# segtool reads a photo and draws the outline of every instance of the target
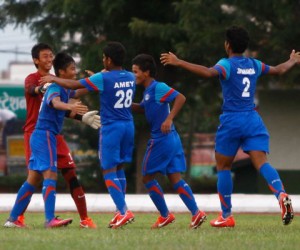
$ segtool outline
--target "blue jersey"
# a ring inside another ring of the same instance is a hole
[[[150,125],[151,131],[151,137],[156,138],[165,135],[161,131],[161,126],[169,114],[170,110],[169,102],[173,101],[179,93],[175,90],[162,82],[158,82],[154,80],[145,90],[143,95],[143,99],[141,103],[140,102],[141,107],[145,109],[145,115],[147,120]],[[174,131],[175,129],[174,125],[172,124],[171,130]]]
[[[268,73],[270,67],[258,60],[241,56],[236,56],[234,57],[221,59],[213,68],[219,72],[219,78],[221,83],[223,96],[223,111],[231,111],[235,112],[240,111],[248,111],[253,110],[255,106],[254,101],[254,94],[255,94],[257,78],[264,74]]]
[[[75,95],[75,91],[73,90],[66,89],[54,83],[55,84],[51,84],[44,95],[40,108],[40,109],[37,122],[35,129],[43,130],[47,130],[53,132],[55,135],[60,133],[61,132],[65,115],[65,111],[63,110],[58,110],[52,107],[51,102],[54,98],[59,96],[62,102],[67,103],[68,103],[69,99],[70,98],[71,98]]]
[[[131,109],[131,106],[133,99],[135,91],[135,79],[134,74],[125,70],[111,70],[113,71],[97,73],[88,78],[82,79],[80,80],[81,84],[85,86],[89,91],[100,91],[100,110],[101,122],[103,125],[108,124],[115,121],[126,120],[133,120]]]

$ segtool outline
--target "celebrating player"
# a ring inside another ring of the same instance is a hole
[[[269,134],[260,116],[254,109],[254,96],[258,77],[267,74],[277,75],[284,74],[296,64],[300,62],[300,53],[293,50],[290,55],[289,60],[276,66],[269,66],[258,60],[252,58],[248,58],[242,55],[247,48],[249,40],[248,32],[243,27],[231,26],[226,32],[225,48],[228,58],[224,58],[217,62],[215,66],[210,68],[200,65],[193,64],[179,59],[171,52],[161,54],[161,62],[165,65],[173,65],[184,68],[205,78],[215,77],[219,77],[221,83],[223,95],[223,113],[220,117],[220,125],[217,130],[215,147],[218,176],[217,187],[221,204],[222,212],[217,219],[212,220],[210,223],[212,227],[235,227],[235,221],[231,212],[231,197],[233,186],[231,175],[232,162],[240,146],[250,157],[254,166],[266,180],[271,190],[278,200],[280,205],[283,225],[287,225],[291,223],[294,215],[291,200],[285,190],[278,173],[268,162],[266,153],[269,153]]]
[[[75,91],[65,89],[56,84],[52,84],[45,93],[42,101],[35,128],[30,138],[30,147],[32,151],[28,168],[28,178],[19,190],[15,203],[8,220],[4,226],[7,227],[24,227],[24,225],[18,223],[17,219],[21,212],[25,210],[29,203],[36,186],[40,183],[41,176],[44,179],[42,192],[45,205],[45,219],[46,217],[45,227],[48,228],[65,226],[71,223],[73,219],[60,219],[54,215],[55,207],[57,171],[57,142],[56,137],[61,131],[66,112],[84,113],[83,119],[92,119],[95,126],[95,121],[94,112],[85,113],[87,111],[87,107],[79,102],[69,103],[69,98],[77,96]],[[68,78],[74,78],[76,74],[75,62],[73,58],[63,53],[59,53],[54,60],[54,66],[56,74]]]
[[[160,215],[152,228],[161,228],[175,221],[175,217],[168,209],[164,198],[163,191],[159,184],[155,178],[158,173],[167,175],[174,188],[180,197],[192,214],[192,220],[190,224],[190,228],[196,229],[206,220],[206,214],[198,209],[193,193],[190,187],[181,177],[181,172],[186,171],[186,165],[184,153],[180,138],[173,123],[173,120],[184,104],[186,97],[164,83],[156,81],[154,78],[156,74],[156,67],[155,62],[152,56],[144,54],[140,54],[133,59],[132,64],[132,70],[136,77],[136,83],[145,87],[145,91],[143,95],[143,99],[140,104],[134,103],[132,107],[135,112],[144,112],[147,120],[151,127],[151,138],[148,143],[142,166],[143,182],[153,202],[160,213]],[[169,103],[174,101],[174,104],[170,112]]]
[[[26,164],[28,167],[29,159],[31,155],[30,138],[36,124],[41,103],[45,90],[45,86],[39,83],[40,78],[45,75],[48,75],[53,64],[54,57],[52,48],[48,44],[41,43],[34,45],[31,52],[34,63],[38,71],[29,75],[25,78],[25,94],[27,110],[25,126],[23,127],[24,133]],[[85,195],[83,189],[78,180],[75,170],[76,165],[73,160],[69,149],[62,135],[56,135],[57,147],[58,169],[60,169],[64,178],[70,189],[71,195],[75,203],[81,219],[80,223],[80,227],[85,228],[95,228],[96,226],[88,216]],[[15,223],[17,227],[25,227],[24,216],[25,209]],[[69,112],[66,114],[74,117],[72,118],[82,119],[82,116],[78,114],[75,116]],[[60,63],[58,59],[56,63]],[[59,68],[61,65],[57,65]]]
[[[131,107],[135,89],[135,79],[133,74],[123,69],[122,67],[125,57],[126,50],[122,44],[118,42],[109,42],[103,49],[103,61],[104,67],[107,72],[100,72],[95,74],[88,78],[79,80],[68,80],[48,75],[41,78],[42,83],[51,82],[55,82],[64,87],[74,89],[85,88],[91,91],[100,91],[100,111],[102,127],[100,131],[99,146],[99,156],[105,183],[112,198],[117,208],[117,211],[113,219],[109,222],[109,227],[116,229],[134,220],[134,215],[127,207],[125,200],[126,184],[126,179],[123,164],[132,160],[133,147],[134,143],[134,126],[131,111]]]

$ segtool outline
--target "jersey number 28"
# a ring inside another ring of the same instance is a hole
[[[129,108],[131,106],[132,102],[133,94],[133,90],[131,89],[126,90],[128,91],[120,90],[117,91],[115,96],[119,98],[116,103],[115,102],[114,108]]]

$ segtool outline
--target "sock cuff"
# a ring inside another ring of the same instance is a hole
[[[148,189],[153,186],[156,185],[157,186],[158,185],[159,186],[158,182],[156,182],[158,181],[154,179],[154,180],[149,181],[148,183],[144,184],[147,189]]]
[[[174,190],[177,190],[179,187],[184,185],[185,184],[187,183],[182,179],[180,181],[173,185]]]
[[[32,194],[35,190],[35,186],[32,185],[26,181],[25,181],[23,185],[27,187],[30,192],[31,190]]]
[[[51,186],[56,187],[56,185],[57,181],[52,179],[44,179],[43,184],[43,186]]]

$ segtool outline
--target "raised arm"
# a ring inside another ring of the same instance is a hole
[[[176,55],[171,52],[167,53],[162,53],[160,59],[162,64],[165,65],[171,65],[175,66],[180,67],[198,75],[199,75],[204,78],[218,77],[218,71],[212,68],[209,68],[201,65],[193,64],[183,60],[179,59]]]
[[[186,98],[183,94],[179,93],[176,97],[172,108],[168,116],[164,122],[162,123],[161,127],[161,131],[164,133],[169,133],[171,130],[171,126],[173,122],[173,120],[179,112],[184,104],[186,100]]]
[[[48,76],[41,77],[41,78],[40,82],[43,84],[50,82],[54,82],[61,86],[65,88],[71,89],[75,89],[84,88],[84,84],[83,86],[78,80],[68,79],[61,78],[51,75],[46,75]]]
[[[292,50],[289,60],[276,66],[270,66],[270,70],[269,70],[268,74],[275,75],[281,75],[285,73],[289,70],[295,65],[300,63],[300,52],[295,52],[295,50]]]

